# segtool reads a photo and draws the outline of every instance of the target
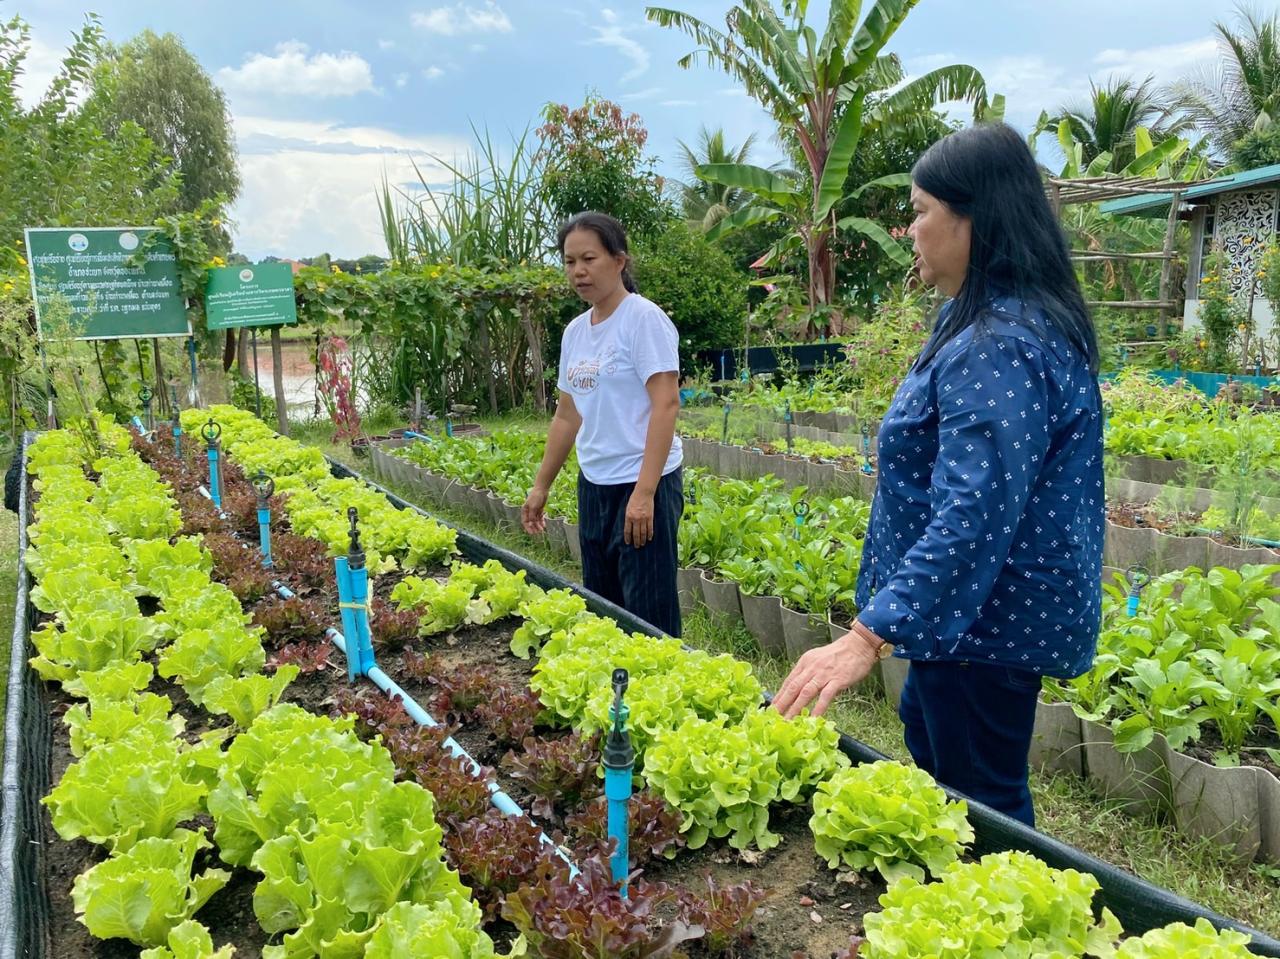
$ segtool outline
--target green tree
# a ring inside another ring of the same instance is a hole
[[[1194,125],[1207,133],[1214,148],[1221,156],[1229,155],[1234,145],[1252,132],[1264,130],[1280,119],[1280,13],[1265,17],[1242,6],[1237,11],[1238,29],[1221,22],[1214,23],[1222,56],[1215,68],[1174,85],[1171,92],[1177,105]]]
[[[1112,78],[1101,87],[1091,82],[1091,93],[1087,102],[1062,106],[1054,122],[1066,121],[1074,138],[1082,147],[1082,158],[1086,166],[1102,154],[1109,154],[1110,160],[1103,172],[1120,172],[1136,158],[1135,138],[1138,127],[1145,127],[1154,141],[1158,142],[1187,128],[1186,118],[1174,119],[1167,101],[1154,86],[1151,76],[1139,82],[1123,77]]]
[[[790,177],[745,164],[708,164],[698,171],[703,178],[752,193],[755,201],[718,223],[711,236],[765,220],[785,219],[803,244],[808,264],[809,301],[815,316],[832,309],[836,276],[832,235],[841,230],[856,232],[905,267],[910,255],[882,226],[861,216],[837,217],[837,206],[850,196],[843,191],[847,174],[862,137],[875,129],[918,122],[920,115],[943,101],[965,100],[974,104],[976,114],[986,108],[986,85],[977,70],[967,65],[948,65],[906,82],[899,60],[881,51],[919,0],[878,0],[860,23],[861,0],[832,0],[823,37],[806,22],[807,0],[783,0],[781,17],[768,0],[744,0],[726,14],[726,28],[722,31],[687,13],[653,6],[647,9],[649,20],[687,32],[700,47],[678,62],[687,68],[700,60],[728,72],[771,114],[783,138],[795,138],[806,163],[803,177]],[[908,183],[907,173],[899,173],[866,187]]]
[[[740,344],[746,314],[748,277],[735,266],[727,254],[686,223],[676,220],[654,236],[641,238],[635,246],[635,280],[641,294],[655,302],[666,311],[679,331],[681,367],[686,373],[692,371],[694,356],[701,350],[734,346]]]
[[[17,88],[30,47],[30,28],[19,16],[0,23],[0,170],[0,268],[14,267],[22,245],[23,227],[67,225],[117,225],[121,223],[149,223],[175,204],[181,178],[137,123],[122,122],[111,136],[106,133],[110,119],[106,99],[93,96],[93,64],[104,44],[101,24],[92,14],[72,41],[49,88],[32,108],[24,107]]]
[[[544,125],[537,130],[543,146],[545,165],[544,191],[551,209],[560,220],[591,209],[613,215],[636,237],[654,234],[674,214],[663,196],[664,179],[656,173],[654,161],[643,153],[648,134],[638,114],[627,114],[617,105],[592,92],[580,108],[549,102],[543,110]]]
[[[103,112],[107,134],[113,137],[124,124],[135,123],[172,162],[182,177],[179,208],[194,212],[202,202],[224,196],[228,203],[236,198],[241,184],[230,114],[224,94],[174,33],[159,36],[147,29],[123,45],[105,49],[94,79],[94,97],[104,101]]]
[[[756,138],[754,132],[737,148],[726,145],[723,128],[711,130],[704,125],[700,130],[696,147],[692,148],[682,141],[677,141],[681,152],[680,165],[688,178],[677,185],[681,216],[694,228],[706,231],[726,216],[741,208],[752,196],[743,190],[707,181],[697,175],[698,169],[704,165],[725,163],[742,164],[746,163]]]

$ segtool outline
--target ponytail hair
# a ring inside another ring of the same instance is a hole
[[[626,232],[620,221],[608,214],[595,211],[586,211],[572,216],[562,224],[557,235],[557,245],[559,252],[563,256],[566,239],[570,233],[579,230],[590,230],[596,234],[607,253],[613,256],[621,256],[625,258],[621,279],[624,288],[630,293],[639,293],[631,272],[632,259],[629,253]]]

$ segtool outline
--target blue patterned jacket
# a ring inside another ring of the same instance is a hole
[[[858,619],[897,648],[894,654],[911,659],[989,661],[1063,678],[1081,675],[1092,664],[1100,621],[1100,581],[1105,512],[1103,477],[1103,420],[1099,388],[1084,358],[1053,326],[1028,324],[1019,301],[1002,297],[974,324],[943,347],[925,368],[911,371],[898,390],[880,428],[878,443],[879,476],[857,586]]]

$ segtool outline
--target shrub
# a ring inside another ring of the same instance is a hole
[[[680,222],[674,222],[651,239],[644,239],[634,244],[634,274],[640,293],[664,309],[679,330],[681,368],[684,373],[692,372],[694,355],[703,350],[737,346],[741,342],[747,305],[748,277],[738,270],[725,252]]]

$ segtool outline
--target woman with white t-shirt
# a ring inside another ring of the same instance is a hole
[[[523,527],[531,534],[545,531],[544,510],[550,488],[576,441],[580,471],[578,482],[579,528],[584,586],[675,637],[681,631],[676,582],[678,523],[683,510],[682,447],[674,429],[679,406],[678,332],[661,308],[634,291],[624,228],[613,216],[589,211],[572,218],[562,226],[557,239],[568,279],[591,308],[572,320],[563,333],[558,382],[559,398],[539,470],[522,510]]]

